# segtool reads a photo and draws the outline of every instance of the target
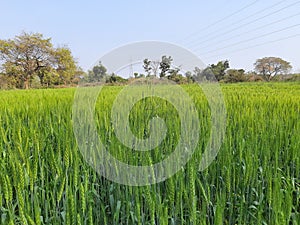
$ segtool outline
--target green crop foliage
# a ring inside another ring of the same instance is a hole
[[[185,167],[168,180],[154,185],[139,187],[121,185],[110,181],[96,173],[93,169],[83,158],[78,148],[73,131],[72,122],[72,108],[75,89],[15,91],[0,91],[0,224],[152,224],[192,224],[196,225],[203,224],[299,224],[300,218],[300,83],[294,83],[244,83],[238,84],[222,85],[227,111],[227,123],[226,136],[217,157],[205,171],[198,171],[200,158],[209,137],[210,125],[210,113],[207,100],[197,85],[182,86],[192,98],[198,110],[201,125],[199,144],[192,158]],[[137,152],[125,146],[117,139],[112,128],[110,111],[114,100],[123,87],[104,87],[98,99],[95,112],[99,137],[113,156],[119,160],[132,165],[148,165],[162,160],[172,153],[180,137],[180,119],[176,110],[171,104],[160,98],[146,98],[135,104],[128,119],[133,133],[138,137],[145,138],[150,133],[146,123],[153,117],[158,116],[164,119],[168,130],[165,138],[159,146],[151,151]]]

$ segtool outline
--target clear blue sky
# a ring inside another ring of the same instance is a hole
[[[82,68],[87,70],[104,54],[121,45],[137,41],[152,40],[171,42],[187,48],[198,55],[207,64],[215,63],[220,60],[229,59],[232,68],[243,68],[251,70],[256,59],[267,56],[277,56],[291,62],[295,71],[300,71],[300,36],[295,36],[300,33],[300,1],[294,0],[247,0],[243,1],[235,0],[223,0],[207,1],[191,0],[183,1],[159,0],[143,1],[139,0],[115,1],[103,1],[99,0],[87,1],[54,0],[48,1],[29,0],[23,1],[10,0],[1,2],[0,39],[12,38],[23,31],[30,32],[40,32],[46,37],[51,37],[55,45],[68,45]],[[291,36],[295,37],[271,43],[273,41],[286,38]]]

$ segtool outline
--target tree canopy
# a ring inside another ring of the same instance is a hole
[[[227,60],[223,61],[219,61],[217,64],[213,64],[209,66],[209,68],[215,76],[218,81],[222,80],[222,78],[223,80],[226,74],[226,70],[230,67],[229,65],[229,61]]]
[[[0,40],[0,58],[2,66],[1,71],[4,76],[13,81],[20,87],[23,88],[28,89],[32,80],[36,77],[39,77],[40,83],[42,86],[46,83],[60,83],[67,84],[75,75],[77,67],[75,60],[72,55],[70,50],[66,47],[54,48],[50,38],[44,38],[42,34],[38,33],[29,33],[23,32],[21,35],[17,36],[13,39],[4,40]]]
[[[91,82],[99,82],[104,79],[106,75],[107,77],[107,70],[105,66],[100,62],[99,61],[98,65],[95,66],[91,69],[93,70],[88,71],[88,75],[90,83]]]
[[[255,69],[256,71],[262,75],[265,79],[265,80],[269,81],[274,77],[279,74],[287,73],[288,71],[292,69],[292,67],[289,62],[277,57],[265,57],[260,59],[259,59],[254,63]]]

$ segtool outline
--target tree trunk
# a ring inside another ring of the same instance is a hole
[[[28,90],[29,88],[29,79],[25,79],[27,80],[24,80],[24,89]]]

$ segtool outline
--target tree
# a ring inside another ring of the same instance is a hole
[[[147,76],[150,76],[152,68],[151,67],[151,61],[150,60],[146,58],[146,59],[143,60],[143,64],[144,62],[143,66],[145,73],[146,71]]]
[[[156,77],[157,75],[160,64],[160,62],[158,61],[151,61],[147,58],[143,60],[143,68],[145,72],[147,77],[150,77],[151,75]]]
[[[55,59],[55,63],[56,71],[59,76],[59,82],[64,84],[65,85],[72,82],[73,78],[74,78],[77,71],[77,67],[75,59],[73,57],[70,49],[66,47],[60,47],[62,48],[57,48],[54,52]]]
[[[246,81],[245,70],[243,69],[230,69],[229,71],[228,69],[226,76],[224,77],[224,81],[226,82],[233,83],[238,82],[242,82]]]
[[[52,68],[49,70],[44,71],[40,74],[42,75],[38,75],[40,79],[40,82],[41,86],[48,87],[54,87],[52,86],[61,84],[60,80],[60,76],[56,70]],[[41,78],[42,76],[42,80]]]
[[[157,77],[160,65],[160,63],[157,59],[156,61],[151,61],[151,67],[153,72],[152,72],[154,77]]]
[[[65,84],[71,81],[77,68],[76,63],[69,49],[65,47],[55,49],[52,44],[50,38],[44,38],[42,34],[38,33],[29,33],[23,32],[21,35],[17,36],[13,39],[4,40],[0,40],[0,61],[2,64],[2,71],[4,75],[10,77],[10,80],[15,80],[15,86],[18,87],[28,89],[31,81],[38,77],[42,86],[45,82],[48,86],[50,81],[59,83],[61,82]]]
[[[255,70],[263,76],[266,81],[270,81],[273,78],[279,74],[287,73],[288,71],[292,69],[292,67],[289,62],[277,57],[266,57],[259,59],[254,63],[255,69]]]
[[[125,79],[119,76],[114,73],[110,74],[112,75],[106,77],[106,83],[121,83],[119,84],[123,83],[126,83],[127,81],[127,79]]]
[[[171,68],[171,64],[173,60],[171,56],[162,56],[162,60],[161,60],[159,68],[160,70],[160,76],[161,78],[165,77],[167,73],[170,69]]]
[[[28,90],[30,80],[39,72],[43,69],[49,67],[55,60],[53,56],[53,47],[51,43],[49,38],[47,39],[43,38],[43,35],[38,33],[32,34],[27,33],[23,33],[19,36],[16,36],[14,40],[0,40],[0,58],[4,63],[4,70],[5,74],[14,75],[18,76],[24,88]]]
[[[106,75],[107,70],[105,66],[100,62],[99,63],[99,64],[93,67],[92,71],[90,71],[88,72],[89,76],[89,81],[94,82],[99,82],[103,80],[107,74]]]
[[[39,78],[40,84],[41,86],[45,86],[49,87],[51,84],[58,83],[59,76],[56,72],[52,67],[48,66],[48,67],[43,68],[36,72],[36,74]]]
[[[4,74],[0,73],[0,89],[10,89],[16,87],[17,81],[14,76],[9,77]]]
[[[170,74],[167,77],[168,79],[173,81],[177,83],[182,83],[187,80],[182,76],[183,75],[179,73],[180,69],[180,68],[177,67],[173,69],[169,69],[168,73]]]
[[[196,81],[200,82],[207,81],[213,81],[215,76],[211,70],[210,66],[209,66],[204,69],[200,69],[199,67],[195,67],[194,71],[193,72],[193,80]]]
[[[139,73],[138,72],[134,72],[134,77],[136,80],[139,76]]]
[[[145,78],[145,75],[141,73],[135,72],[134,73],[134,79]]]
[[[230,67],[229,65],[229,61],[227,60],[223,61],[219,61],[217,64],[213,64],[209,66],[209,68],[215,76],[218,81],[222,80],[226,74],[226,70]]]
[[[185,74],[185,76],[187,80],[188,83],[193,83],[194,81],[193,75],[191,71],[187,71]]]

